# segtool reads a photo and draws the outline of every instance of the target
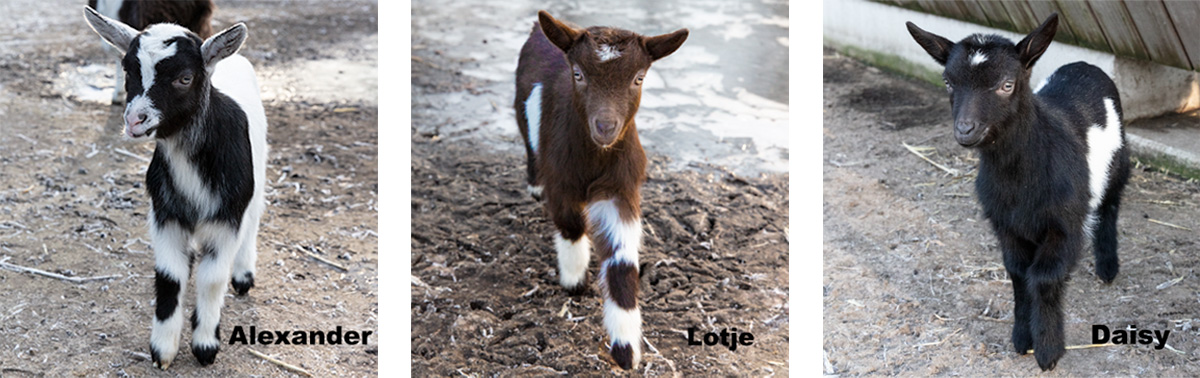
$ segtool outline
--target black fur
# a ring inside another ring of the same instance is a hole
[[[231,284],[235,290],[236,296],[242,296],[246,295],[249,290],[255,286],[254,281],[254,276],[250,273],[245,274],[243,279],[239,280],[236,276],[231,279]]]
[[[178,305],[178,296],[181,289],[181,283],[174,279],[166,275],[161,271],[156,269],[155,283],[156,301],[156,318],[160,321],[164,321],[172,316],[175,312]]]
[[[1087,134],[1092,125],[1107,125],[1105,99],[1111,99],[1119,118],[1121,111],[1119,95],[1113,81],[1099,68],[1079,61],[1059,68],[1036,95],[1029,84],[1030,70],[1054,37],[1058,15],[1054,15],[1018,44],[997,36],[970,36],[955,44],[908,23],[910,34],[937,61],[947,67],[944,74],[951,99],[957,140],[962,145],[978,149],[980,161],[976,181],[976,193],[997,237],[1013,287],[1015,304],[1012,342],[1018,354],[1025,354],[1031,347],[1041,370],[1052,370],[1065,351],[1062,303],[1066,282],[1088,238],[1084,223],[1090,211],[1090,198]],[[1098,278],[1110,283],[1118,272],[1116,225],[1121,193],[1129,177],[1129,153],[1121,130],[1122,147],[1114,153],[1101,203],[1095,211],[1097,222],[1092,229]],[[976,52],[987,59],[981,63],[971,64]]]

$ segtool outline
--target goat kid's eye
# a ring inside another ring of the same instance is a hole
[[[644,78],[643,76],[637,76],[634,83],[635,86],[639,86],[642,85]]]
[[[947,91],[952,91],[953,89],[952,85],[949,83],[948,79],[944,78],[943,77],[943,81],[946,87]]]
[[[192,83],[193,77],[190,75],[185,75],[176,80],[176,84],[180,85],[181,86],[188,86]]]
[[[576,67],[573,72],[574,80],[580,83],[583,79],[583,75],[581,71],[580,71],[578,67]]]
[[[1007,81],[1002,84],[1001,89],[1002,93],[1011,93],[1014,89],[1015,85],[1013,81]]]

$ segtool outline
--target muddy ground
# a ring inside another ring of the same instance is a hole
[[[1012,287],[1003,268],[997,243],[976,202],[972,183],[977,154],[957,145],[951,136],[950,109],[943,89],[879,71],[826,49],[824,53],[824,273],[823,292],[825,373],[845,375],[906,375],[1023,376],[1041,373],[1032,355],[1018,356],[1009,341],[1012,324]],[[1156,350],[1146,346],[1113,346],[1069,351],[1048,376],[1144,375],[1159,376],[1200,376],[1200,279],[1198,275],[1200,183],[1157,172],[1153,167],[1136,166],[1125,192],[1119,223],[1121,273],[1110,286],[1094,277],[1094,265],[1089,248],[1073,273],[1064,301],[1067,345],[1090,344],[1092,324],[1104,324],[1117,329],[1134,323],[1140,329],[1171,330],[1166,349]],[[901,143],[917,146],[935,162],[962,173],[955,177],[909,152]],[[1190,228],[1174,228],[1154,221]]]
[[[453,135],[439,131],[439,125],[465,121],[454,118],[456,113],[414,112],[412,135],[412,371],[413,375],[522,376],[602,376],[615,372],[606,352],[601,300],[595,285],[584,296],[570,297],[558,285],[555,255],[551,237],[554,229],[538,204],[525,193],[525,167],[514,120],[502,138],[474,136],[488,121]],[[787,173],[742,178],[720,167],[694,163],[687,170],[671,171],[667,157],[652,156],[644,192],[641,294],[644,336],[651,346],[632,376],[788,376],[788,200]],[[413,56],[413,97],[461,91],[464,96],[475,96],[490,83],[460,74],[462,69],[476,63],[450,58],[415,36]],[[754,334],[755,344],[732,352],[722,347],[688,347],[685,331],[691,326],[704,331],[729,327]],[[595,278],[598,269],[593,261],[588,274]],[[513,148],[496,148],[511,143]]]
[[[223,345],[214,365],[202,369],[190,353],[190,332],[185,332],[180,353],[168,372],[154,370],[147,354],[153,307],[153,256],[145,223],[149,204],[142,179],[154,144],[129,142],[120,138],[119,108],[88,100],[83,94],[61,91],[78,67],[95,64],[115,66],[81,16],[82,1],[65,1],[53,6],[27,1],[0,4],[0,13],[23,15],[0,29],[0,177],[0,261],[77,278],[113,276],[77,284],[53,278],[0,269],[0,376],[294,376],[248,351],[254,349],[322,376],[374,376],[377,362],[376,332],[368,345],[312,346],[276,345]],[[255,326],[260,330],[377,330],[377,113],[375,83],[377,11],[375,2],[258,2],[220,1],[214,26],[219,29],[245,20],[251,33],[242,51],[257,67],[269,124],[268,204],[259,236],[257,286],[245,297],[227,296],[221,323],[222,340],[227,341],[233,326]],[[344,266],[343,270],[310,258],[311,253]],[[189,289],[185,309],[193,309],[194,291]]]

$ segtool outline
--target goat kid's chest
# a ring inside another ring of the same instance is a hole
[[[147,183],[149,188],[159,194],[152,197],[156,200],[173,201],[182,201],[191,207],[199,217],[208,217],[215,213],[220,206],[220,198],[208,186],[209,180],[204,177],[195,160],[177,142],[160,140],[157,144],[151,166],[147,173]]]

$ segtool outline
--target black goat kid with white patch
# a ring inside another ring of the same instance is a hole
[[[956,43],[907,23],[911,36],[945,69],[944,75],[953,110],[955,139],[961,145],[979,150],[980,160],[976,182],[977,197],[996,234],[1013,287],[1015,307],[1012,341],[1019,355],[1032,348],[1041,370],[1053,369],[1065,351],[1062,302],[1066,280],[1089,236],[1093,241],[1097,277],[1109,284],[1119,272],[1116,225],[1121,194],[1129,175],[1129,159],[1122,128],[1120,99],[1114,83],[1100,68],[1079,61],[1059,68],[1036,90],[1029,87],[1030,69],[1051,43],[1058,23],[1056,13],[1017,44],[998,36],[974,34]]]
[[[182,325],[184,294],[193,263],[200,262],[196,272],[196,307],[192,315],[192,353],[201,365],[212,364],[219,349],[219,321],[225,293],[230,282],[240,296],[254,286],[257,228],[265,205],[263,198],[266,158],[266,119],[252,65],[236,53],[246,38],[247,29],[239,23],[205,40],[175,24],[155,24],[141,32],[86,7],[84,16],[96,32],[125,55],[122,63],[126,76],[126,107],[124,113],[126,137],[137,139],[153,137],[157,145],[145,179],[152,204],[149,223],[156,268],[155,288],[157,305],[151,335],[151,355],[155,365],[167,370],[177,353]]]

